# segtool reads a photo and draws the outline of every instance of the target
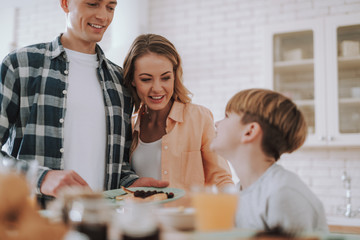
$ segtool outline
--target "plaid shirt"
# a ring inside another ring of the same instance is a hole
[[[23,48],[9,54],[3,61],[1,68],[0,100],[1,104],[0,127],[0,132],[2,151],[18,159],[37,159],[40,166],[38,174],[38,191],[46,172],[50,170],[59,170],[64,168],[63,147],[64,126],[62,122],[66,113],[66,91],[68,87],[68,74],[69,64],[63,47],[60,41],[61,34],[53,42],[34,45]],[[105,106],[107,130],[106,169],[104,189],[118,189],[121,185],[128,186],[138,177],[131,169],[129,163],[129,148],[131,144],[131,118],[132,108],[130,91],[123,86],[122,69],[107,59],[98,44],[96,50],[99,62],[99,66],[97,71],[99,82],[102,88]]]

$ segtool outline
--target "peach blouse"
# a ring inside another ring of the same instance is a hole
[[[166,133],[162,138],[161,171],[161,179],[170,182],[169,187],[181,188],[189,190],[192,184],[202,185],[207,184],[214,184],[221,188],[228,184],[233,184],[230,169],[227,161],[211,151],[209,147],[211,142],[215,135],[214,121],[213,116],[209,109],[202,106],[189,103],[185,104],[175,101],[167,119],[166,126]],[[134,140],[138,140],[140,128],[140,119],[137,114],[133,114]]]

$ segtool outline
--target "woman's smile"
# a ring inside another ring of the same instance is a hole
[[[174,83],[175,79],[173,71],[173,65],[171,61],[167,58],[161,55],[153,53],[149,53],[138,58],[135,62],[135,67],[133,85],[136,89],[137,93],[143,104],[144,104],[151,110],[156,111],[160,111],[166,109],[170,102],[172,98],[174,91]]]

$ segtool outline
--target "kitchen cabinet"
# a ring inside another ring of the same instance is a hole
[[[308,137],[304,146],[360,146],[360,23],[360,14],[350,15],[309,20],[270,26],[266,30],[265,42],[266,56],[265,64],[267,81],[267,87],[280,92],[292,99],[303,113],[308,125]]]

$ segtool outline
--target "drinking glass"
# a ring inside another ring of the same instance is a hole
[[[238,195],[234,187],[230,187],[220,190],[215,186],[208,186],[204,187],[192,187],[192,202],[195,209],[195,226],[196,230],[204,232],[211,231],[224,231],[233,229],[234,225],[236,211],[238,200]]]
[[[159,225],[156,218],[155,213],[158,207],[156,204],[148,203],[136,203],[131,201],[127,201],[124,205],[123,212],[117,216],[116,223],[117,227],[119,231],[120,239],[125,240],[160,240],[160,232]]]
[[[102,196],[95,193],[93,194],[89,194],[85,196],[74,199],[68,204],[71,205],[67,214],[69,223],[71,229],[79,232],[84,234],[91,240],[107,240],[108,238],[109,221],[112,219],[112,214],[109,202],[102,198]]]

